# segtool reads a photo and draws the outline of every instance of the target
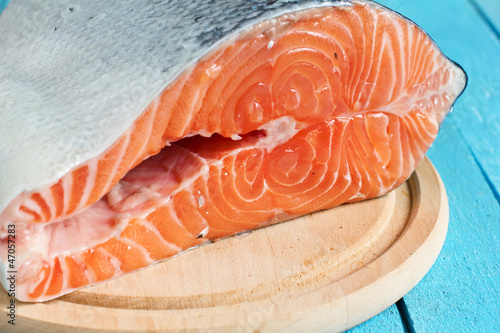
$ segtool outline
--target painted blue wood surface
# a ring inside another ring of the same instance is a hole
[[[490,8],[498,8],[499,0],[485,0],[478,2],[463,0],[428,0],[386,1],[380,0],[382,4],[390,5],[403,14],[409,17],[426,30],[446,54],[464,67],[469,76],[469,86],[457,103],[454,110],[445,121],[434,145],[428,153],[443,179],[449,197],[450,221],[448,236],[440,256],[429,273],[405,298],[416,332],[498,332],[500,327],[500,209],[498,193],[500,185],[500,41],[496,33],[477,9],[489,8],[489,16],[494,11]]]
[[[449,196],[450,222],[448,236],[442,251],[431,271],[405,298],[416,332],[498,332],[500,324],[500,203],[500,62],[500,0],[380,0],[379,2],[407,16],[425,29],[447,55],[464,67],[469,76],[469,86],[443,125],[436,141],[428,154],[441,175]],[[394,306],[348,332],[403,332],[403,327],[397,310]],[[9,1],[0,0],[0,12]]]

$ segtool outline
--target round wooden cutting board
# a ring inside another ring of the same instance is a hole
[[[330,332],[341,331],[359,324],[384,310],[404,295],[420,281],[433,264],[444,242],[448,223],[448,205],[444,187],[436,171],[426,158],[407,182],[384,197],[354,204],[345,205],[200,247],[154,266],[107,283],[84,289],[45,303],[16,303],[16,326],[7,325],[6,306],[10,300],[5,292],[0,292],[1,312],[0,331],[92,332],[104,331],[119,332],[143,331],[262,332],[278,331],[289,332]]]

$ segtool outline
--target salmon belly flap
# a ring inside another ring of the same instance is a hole
[[[441,124],[465,86],[466,78],[461,68],[445,57],[428,36],[410,21],[379,6],[354,1],[354,5],[316,8],[291,18],[285,15],[252,27],[230,42],[222,43],[181,74],[154,99],[130,128],[102,153],[71,170],[56,182],[18,195],[1,213],[1,258],[6,272],[9,228],[16,229],[17,298],[24,301],[45,301],[83,287],[110,280],[169,258],[193,247],[236,234],[342,204],[381,196],[398,186],[409,177],[435,139]]]

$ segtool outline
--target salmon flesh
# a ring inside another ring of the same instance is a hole
[[[381,196],[406,181],[436,138],[440,125],[467,84],[464,70],[446,57],[424,31],[403,16],[371,1],[243,1],[152,1],[28,0],[12,2],[0,16],[0,279],[10,295],[24,301],[43,301],[127,274],[211,241],[343,204]],[[15,276],[15,294],[10,288],[13,271]]]

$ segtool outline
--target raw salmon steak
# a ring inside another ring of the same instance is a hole
[[[13,1],[0,16],[0,235],[1,281],[10,295],[24,301],[43,301],[144,268],[194,247],[232,235],[343,204],[381,196],[406,181],[436,137],[441,123],[466,85],[466,75],[460,67],[445,57],[426,33],[409,20],[376,3],[364,1],[127,1],[25,1]]]

